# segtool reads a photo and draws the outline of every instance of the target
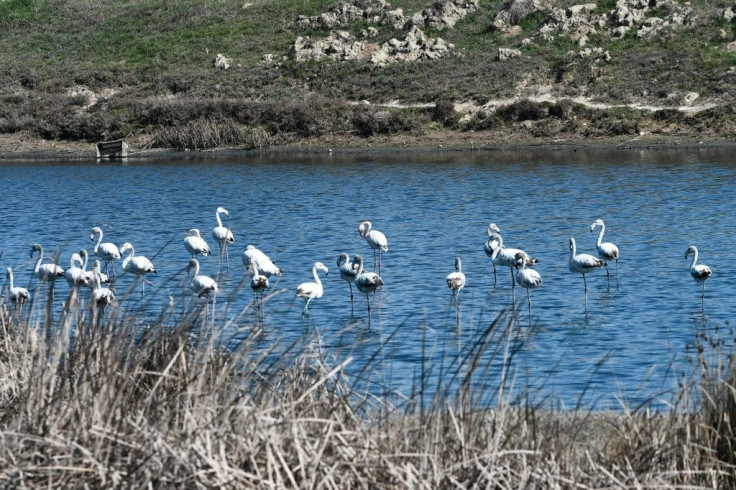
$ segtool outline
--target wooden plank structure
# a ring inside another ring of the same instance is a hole
[[[106,159],[127,159],[128,151],[128,145],[122,140],[114,140],[116,141],[98,142],[96,145],[97,160]]]

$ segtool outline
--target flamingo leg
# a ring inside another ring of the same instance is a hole
[[[701,302],[705,303],[704,302],[704,296],[705,296],[704,292],[705,286],[705,282],[702,283],[702,287]]]
[[[619,287],[619,283],[618,266],[618,260],[617,258],[615,262],[616,264],[616,284],[617,290]]]
[[[515,299],[515,288],[514,271],[513,267],[509,267],[511,279],[512,291],[512,301],[516,300]]]
[[[587,282],[585,276],[585,274],[582,274],[584,282],[584,289],[585,307],[587,311],[587,291],[588,293]]]
[[[529,289],[526,290],[527,294],[528,300],[529,320],[529,324],[531,327],[531,303]]]
[[[224,245],[225,254],[227,269],[229,272],[229,257],[227,241]]]
[[[353,303],[354,297],[352,287],[352,283],[350,282],[348,282],[350,288],[350,292],[351,306]]]
[[[496,264],[492,262],[493,267],[494,279],[494,288],[497,284],[497,273],[495,265]]]

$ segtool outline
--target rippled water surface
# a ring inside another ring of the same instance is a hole
[[[169,295],[182,299],[180,309],[195,304],[184,287],[188,257],[182,243],[187,229],[197,227],[213,248],[217,248],[210,235],[217,206],[226,206],[236,242],[230,252],[230,272],[221,277],[216,322],[237,333],[261,331],[261,344],[280,342],[320,345],[322,355],[339,360],[352,356],[351,373],[370,385],[408,394],[424,371],[428,393],[436,389],[433,381],[470,362],[469,350],[476,344],[489,344],[478,360],[476,397],[493,387],[505,346],[489,325],[512,305],[509,271],[499,269],[496,288],[490,262],[483,252],[486,225],[494,221],[501,229],[507,246],[523,248],[537,258],[544,284],[532,293],[533,308],[530,326],[524,290],[516,289],[518,315],[511,331],[515,390],[530,389],[535,396],[565,406],[605,407],[671,398],[676,372],[696,332],[726,325],[733,315],[735,283],[733,273],[736,171],[733,156],[726,150],[621,151],[579,152],[390,153],[374,155],[271,155],[129,162],[125,165],[68,162],[1,162],[0,167],[4,211],[0,216],[2,264],[14,267],[17,282],[25,286],[33,266],[28,254],[31,244],[39,241],[50,254],[59,248],[63,267],[79,248],[91,249],[90,228],[102,225],[106,241],[134,243],[137,254],[153,258],[159,273],[146,288],[151,317],[166,307]],[[365,218],[387,235],[390,248],[383,261],[384,289],[374,298],[370,326],[365,296],[357,296],[352,311],[347,284],[340,279],[335,262],[340,252],[361,253],[372,266],[372,253],[356,229]],[[615,287],[615,265],[609,291],[603,269],[590,274],[587,313],[583,301],[583,280],[568,270],[568,237],[575,237],[579,252],[594,253],[596,236],[588,227],[598,217],[607,222],[606,238],[620,246],[619,287]],[[272,257],[285,272],[281,278],[272,278],[272,291],[281,291],[266,303],[262,320],[246,307],[252,299],[250,290],[237,288],[245,273],[240,256],[247,244],[254,244]],[[325,296],[312,302],[308,320],[302,316],[303,301],[293,295],[298,283],[310,280],[313,262],[322,261],[332,270],[324,282]],[[690,277],[684,253],[690,243],[700,248],[700,259],[714,270],[701,306],[700,287]],[[453,270],[453,257],[460,256],[468,279],[456,313],[444,277]],[[217,275],[217,257],[202,259],[203,274]],[[118,280],[117,291],[126,291],[130,278]]]

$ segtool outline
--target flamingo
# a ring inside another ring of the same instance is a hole
[[[94,304],[103,308],[108,305],[112,304],[116,301],[114,293],[109,288],[101,286],[102,281],[101,265],[99,259],[94,261],[92,273],[93,278],[92,285],[92,296]]]
[[[523,250],[515,248],[508,248],[504,246],[503,239],[500,233],[496,233],[496,237],[498,244],[492,256],[492,260],[496,265],[509,267],[512,287],[512,296],[515,295],[515,289],[514,270],[517,266],[517,261],[516,256],[520,253],[524,258],[525,264],[531,266],[538,262],[538,260],[530,256]]]
[[[215,280],[207,276],[199,274],[200,268],[199,261],[195,258],[191,258],[186,269],[188,274],[193,268],[193,276],[190,285],[191,290],[200,298],[205,295],[207,299],[207,304],[212,298],[213,317],[214,319],[214,312],[216,297],[218,290],[218,286]],[[209,312],[209,307],[206,305],[205,316],[203,320],[206,324]]]
[[[88,258],[89,258],[88,252],[83,248],[79,253],[82,259],[82,263],[81,267],[89,279],[89,287],[94,289],[95,274],[94,269],[90,271],[87,271]],[[98,273],[101,284],[108,284],[111,282],[109,277],[105,274],[100,271]]]
[[[348,253],[341,253],[337,260],[337,265],[339,269],[340,278],[349,283],[351,304],[353,303],[354,297],[352,288],[352,284],[355,280],[357,276],[361,271],[358,267],[358,265],[355,261],[351,261]]]
[[[693,257],[690,267],[690,273],[695,281],[702,284],[702,290],[701,301],[704,302],[704,293],[705,283],[712,275],[712,270],[707,265],[701,264],[697,264],[699,254],[696,246],[692,245],[688,247],[685,253],[686,260],[691,253]]]
[[[120,249],[121,254],[122,254],[129,250],[130,251],[128,255],[123,261],[122,266],[124,271],[130,273],[135,274],[136,278],[140,277],[143,279],[142,286],[141,297],[143,297],[145,290],[145,274],[150,273],[156,274],[157,272],[154,266],[150,260],[144,256],[135,256],[135,251],[133,245],[128,242],[125,242]]]
[[[517,266],[520,267],[517,271],[516,278],[516,282],[522,287],[526,289],[528,301],[529,317],[529,321],[531,326],[531,303],[529,290],[539,287],[542,283],[541,275],[535,270],[531,269],[527,269],[527,262],[522,254],[520,253],[516,255],[517,261]]]
[[[12,268],[8,267],[6,269],[6,276],[8,280],[9,284],[9,297],[11,301],[17,305],[21,305],[25,303],[29,300],[30,296],[29,292],[26,288],[14,286],[13,275]]]
[[[242,256],[243,263],[247,269],[250,269],[252,261],[256,261],[258,265],[258,273],[268,278],[273,275],[281,276],[283,272],[281,268],[280,268],[265,254],[254,246],[252,245],[248,245]]]
[[[89,278],[83,269],[77,266],[77,261],[81,266],[82,262],[82,258],[78,253],[73,253],[70,259],[70,267],[65,272],[64,276],[70,288],[77,289],[82,286],[89,286],[90,282]]]
[[[381,251],[388,251],[388,242],[386,236],[380,231],[372,229],[372,225],[370,221],[363,221],[359,226],[358,231],[359,235],[365,238],[365,239],[373,251],[374,255],[374,271],[376,267],[376,253],[378,258],[378,270],[381,271]]]
[[[589,254],[576,254],[576,246],[575,239],[571,237],[569,240],[569,245],[571,252],[569,262],[569,269],[573,272],[582,274],[584,282],[585,298],[585,305],[587,309],[587,284],[585,274],[596,268],[606,266],[606,262]]]
[[[305,282],[300,284],[297,288],[296,295],[307,300],[303,311],[303,315],[308,315],[308,306],[312,299],[318,298],[322,297],[324,291],[323,286],[317,272],[319,270],[323,271],[327,276],[329,272],[328,268],[322,262],[315,262],[312,269],[312,272],[315,282]]]
[[[95,254],[103,260],[105,268],[105,272],[108,273],[108,268],[111,263],[112,265],[112,276],[115,277],[115,269],[114,260],[121,259],[121,252],[116,245],[110,242],[102,243],[103,237],[103,233],[101,227],[93,227],[91,233],[90,238],[93,242],[96,234],[98,235],[98,239],[95,245],[94,250]]]
[[[361,255],[356,255],[353,262],[357,264],[357,268],[360,272],[355,279],[355,283],[358,290],[366,295],[369,315],[371,310],[370,299],[368,295],[370,293],[375,293],[377,289],[383,285],[383,282],[380,276],[374,272],[366,272],[363,268],[363,259]]]
[[[260,302],[263,303],[263,292],[268,288],[269,284],[268,277],[259,273],[259,265],[256,259],[251,261],[249,271],[252,276],[250,282],[250,286],[254,293],[254,298],[258,303],[258,299],[260,295]]]
[[[452,290],[453,298],[456,308],[457,306],[458,298],[460,290],[464,288],[466,281],[465,275],[462,271],[462,266],[460,257],[455,257],[455,272],[450,273],[446,277],[446,282],[448,287]]]
[[[490,223],[487,228],[486,231],[488,239],[484,245],[484,251],[487,257],[492,259],[496,249],[499,247],[499,242],[500,230],[495,223]],[[491,260],[493,266],[494,278],[494,288],[497,283],[497,274],[495,261]]]
[[[617,268],[619,257],[619,249],[615,244],[608,242],[602,242],[603,237],[606,229],[602,219],[597,219],[590,227],[590,231],[593,232],[597,226],[601,228],[597,240],[597,249],[599,258],[608,261],[615,260],[616,266],[616,282],[618,287],[618,268]],[[609,289],[610,287],[610,273],[606,262],[606,271]]]
[[[204,256],[210,256],[211,250],[203,238],[202,239],[199,229],[193,228],[189,230],[188,235],[184,239],[184,245],[187,251],[191,254],[192,258],[196,258],[200,253]]]
[[[212,231],[212,236],[218,244],[220,251],[220,269],[222,264],[222,257],[224,252],[226,259],[228,268],[229,270],[229,256],[227,250],[228,243],[234,243],[234,237],[230,229],[223,226],[220,216],[221,213],[229,217],[228,211],[222,207],[218,207],[216,211],[216,219],[218,224]]]
[[[31,259],[35,252],[39,252],[39,254],[35,265],[34,272],[38,279],[44,281],[53,281],[58,278],[64,276],[64,270],[56,264],[43,264],[41,263],[44,257],[43,247],[37,243],[32,245],[30,252]]]

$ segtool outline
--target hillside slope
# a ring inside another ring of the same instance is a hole
[[[735,136],[736,56],[736,5],[733,1],[605,0],[585,4],[562,0],[477,0],[409,1],[355,0],[351,2],[263,0],[247,2],[229,0],[92,2],[77,0],[0,1],[0,129],[0,143],[17,134],[29,140],[92,141],[124,137],[141,146],[173,148],[262,147],[329,140],[351,144],[373,138],[420,139],[428,134],[460,140],[470,132],[482,133],[489,139],[536,140],[632,137],[646,133],[669,136],[729,138]]]

